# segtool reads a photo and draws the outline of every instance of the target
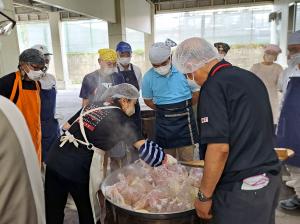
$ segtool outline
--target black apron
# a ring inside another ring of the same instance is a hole
[[[295,151],[295,156],[291,158],[287,161],[287,164],[294,166],[300,167],[300,103],[299,105],[300,99],[300,77],[291,77],[287,87],[287,89],[280,116],[278,124],[277,135],[277,147],[286,148],[290,148]]]
[[[52,89],[46,90],[41,89],[40,93],[41,101],[41,119],[42,141],[42,161],[45,161],[49,150],[50,150],[52,144],[60,137],[60,133],[59,126],[57,119],[55,119],[56,97],[56,90],[57,89],[53,88]]]
[[[187,100],[182,102],[173,104],[161,105],[156,105],[156,143],[162,147],[166,149],[188,146],[198,143],[198,133],[194,116],[192,107],[191,100]]]
[[[118,73],[114,73],[112,77],[113,83],[113,85],[117,85],[122,83],[126,83],[134,85],[139,91],[140,89],[139,84],[135,73],[132,64],[130,64],[130,70],[126,70],[122,71],[120,69],[117,65]],[[139,132],[142,132],[141,119],[141,114],[140,105],[138,101],[137,102],[135,106],[135,114],[129,118],[133,120],[137,127]]]

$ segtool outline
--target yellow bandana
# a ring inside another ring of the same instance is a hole
[[[105,49],[101,49],[98,51],[99,57],[101,60],[105,61],[116,62],[117,58],[117,54],[115,50],[106,48]]]

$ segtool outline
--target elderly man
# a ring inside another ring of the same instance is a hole
[[[178,71],[171,63],[171,47],[164,43],[160,42],[152,45],[150,49],[149,56],[150,61],[153,67],[144,75],[142,87],[142,95],[146,104],[148,106],[156,111],[156,122],[155,126],[156,132],[156,142],[164,148],[166,153],[170,154],[180,160],[189,161],[194,159],[194,154],[195,144],[198,143],[198,133],[192,107],[192,91],[184,75]]]
[[[274,123],[276,127],[276,125],[278,121],[279,113],[279,83],[283,71],[282,66],[274,62],[276,61],[278,56],[281,52],[281,50],[279,46],[272,44],[270,44],[265,47],[264,51],[263,62],[255,64],[252,66],[251,71],[255,74],[262,80],[266,87],[268,91],[269,97],[271,104],[273,116]]]
[[[1,172],[0,177],[0,223],[8,223],[21,224],[25,223],[38,224],[45,224],[45,218],[44,193],[38,161],[35,155],[35,149],[31,139],[31,137],[25,121],[20,111],[14,104],[4,97],[0,96],[0,122],[1,126],[0,131],[0,168]],[[9,29],[1,29],[2,25],[0,21],[0,35],[4,35],[13,28],[13,26]],[[13,24],[16,22],[4,14],[4,15]],[[2,10],[2,0],[0,0],[0,10]],[[1,50],[1,42],[0,44],[0,52]]]
[[[195,202],[195,207],[198,215],[205,219],[213,218],[217,224],[248,223],[275,224],[275,213],[280,187],[280,164],[276,155],[273,144],[274,131],[271,108],[266,88],[260,79],[252,73],[232,65],[224,60],[220,61],[219,56],[214,47],[202,38],[191,38],[182,42],[177,48],[173,58],[175,66],[183,73],[191,73],[197,83],[201,86],[198,114],[198,120],[202,147],[205,160],[204,172],[197,198]]]
[[[46,69],[44,56],[39,50],[33,49],[28,49],[23,51],[19,57],[18,71],[9,74],[5,76],[0,79],[0,95],[1,95],[9,99],[16,104],[24,116],[31,134],[36,150],[39,161],[41,161],[41,122],[40,117],[41,109],[40,90],[40,86],[38,82],[45,73]]]
[[[40,51],[44,55],[45,59],[45,65],[46,69],[44,74],[39,81],[41,85],[40,98],[41,96],[41,119],[42,141],[42,161],[46,161],[47,154],[50,148],[53,143],[60,135],[59,125],[57,119],[55,118],[56,108],[56,81],[55,77],[47,72],[50,62],[52,53],[51,55],[46,45],[34,45],[32,48]]]
[[[288,41],[288,48],[289,52],[288,57],[288,63],[289,67],[284,71],[282,86],[282,90],[285,94],[280,117],[278,125],[277,136],[277,147],[292,148],[295,152],[295,156],[287,161],[288,168],[292,179],[285,184],[294,188],[296,195],[286,200],[280,202],[280,207],[284,209],[291,210],[295,209],[300,208],[300,134],[299,130],[300,120],[299,116],[300,112],[299,100],[300,96],[300,30],[289,36]]]
[[[88,103],[92,103],[95,99],[94,98],[95,95],[102,95],[95,92],[100,90],[103,94],[105,90],[114,84],[113,74],[116,72],[116,64],[117,56],[116,52],[112,49],[100,49],[98,52],[99,55],[98,62],[101,68],[91,73],[86,75],[83,80],[81,89],[80,94],[80,98],[82,98],[82,105],[84,106],[88,104]]]

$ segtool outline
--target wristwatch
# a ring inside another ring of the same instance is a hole
[[[203,192],[200,191],[202,190],[199,190],[197,195],[199,200],[202,202],[206,202],[212,200],[212,197],[206,197]]]

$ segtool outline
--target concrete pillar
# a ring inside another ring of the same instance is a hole
[[[115,0],[116,19],[116,23],[108,23],[108,30],[109,46],[110,48],[115,49],[116,45],[121,41],[126,41],[126,31],[125,12],[125,7],[124,0]]]
[[[53,52],[53,57],[54,63],[55,73],[57,80],[57,87],[60,89],[65,89],[70,82],[69,77],[67,62],[67,60],[65,52],[63,45],[62,25],[60,19],[60,14],[57,12],[52,12],[50,13],[49,14],[49,20],[51,35],[52,44]]]
[[[289,19],[289,4],[295,1],[291,0],[275,0],[274,3],[274,10],[277,12],[281,12],[281,19],[278,23],[279,29],[278,36],[278,40],[280,47],[282,50],[282,54],[279,55],[278,60],[279,63],[285,66],[287,65],[287,41],[288,35],[289,29],[288,31]]]
[[[11,32],[9,36],[0,36],[0,77],[15,71],[17,70],[19,52],[19,48],[17,35],[17,31],[16,26],[12,32]],[[3,1],[4,5],[4,10],[1,11],[13,19],[15,18],[15,15],[13,5],[13,1],[11,0],[5,0]],[[0,21],[6,20],[7,19],[1,16],[3,15],[0,15]]]
[[[155,39],[155,24],[154,19],[155,11],[154,6],[155,5],[151,4],[151,32],[150,34],[146,33],[144,33],[144,38],[145,58],[146,68],[148,69],[152,66],[149,60],[149,51],[152,44],[154,43]]]

